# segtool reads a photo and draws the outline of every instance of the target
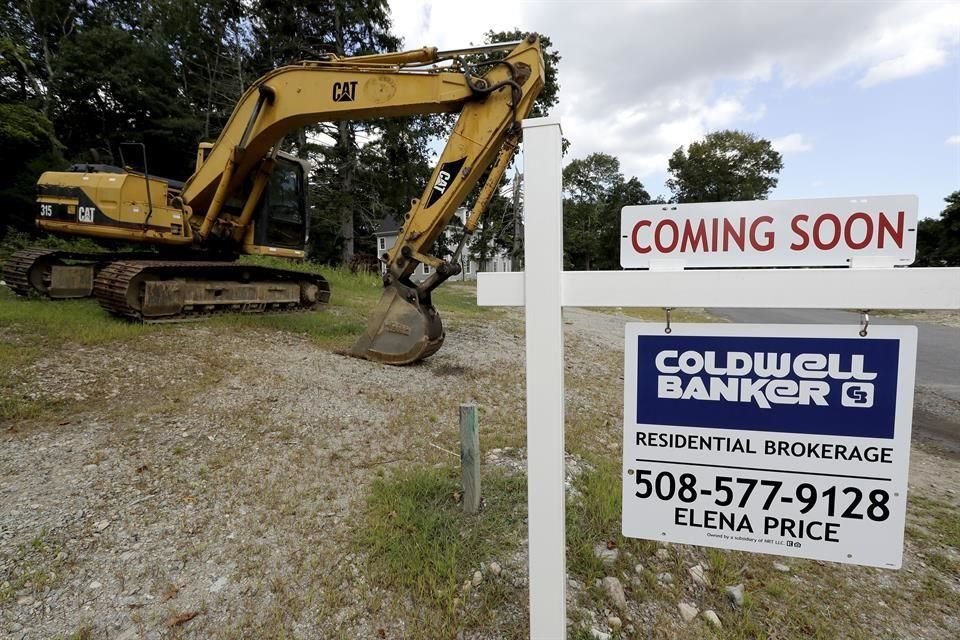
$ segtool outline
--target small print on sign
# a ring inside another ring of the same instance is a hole
[[[626,329],[623,494],[623,530],[624,536],[891,568],[901,566],[905,516],[917,335],[915,327],[871,327],[867,337],[859,337],[857,325],[675,325],[668,335],[660,324],[628,324]]]
[[[808,266],[855,266],[857,260],[869,261],[872,266],[903,266],[914,262],[919,199],[912,195],[866,197],[627,206],[621,212],[621,265],[625,268],[649,268],[660,264],[687,267]]]

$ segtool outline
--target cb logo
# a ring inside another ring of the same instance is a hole
[[[842,385],[841,392],[841,405],[845,407],[854,407],[869,408],[874,405],[874,385],[871,383],[855,382],[847,382]]]

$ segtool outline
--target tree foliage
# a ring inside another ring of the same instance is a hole
[[[146,144],[151,173],[184,180],[192,172],[197,142],[215,140],[247,86],[266,71],[285,64],[330,55],[351,56],[403,49],[403,44],[392,30],[388,0],[0,0],[0,205],[4,209],[3,223],[32,230],[36,181],[42,171],[80,162],[120,163],[119,144],[132,141]],[[440,115],[317,124],[288,136],[283,148],[311,161],[312,258],[336,263],[353,251],[375,254],[372,233],[385,216],[401,217],[423,190],[430,173],[437,140],[447,136],[453,121]],[[556,64],[560,59],[545,37],[547,85],[536,103],[535,115],[545,115],[557,100]],[[500,245],[512,239],[513,220],[485,225],[486,238]],[[525,35],[517,31],[485,34],[489,42],[519,39]],[[494,201],[495,210],[503,212],[502,201]]]
[[[935,267],[950,266],[960,266],[960,190],[953,192],[945,198],[946,206],[940,215],[939,219],[924,219],[919,222],[917,240],[917,258],[913,266]]]
[[[32,225],[34,208],[33,202],[36,178],[43,170],[62,168],[63,160],[53,132],[53,126],[43,114],[29,105],[20,103],[0,103],[0,175],[0,209],[7,214],[0,217],[0,236],[4,235],[7,227],[24,229]]]
[[[781,155],[774,149],[769,141],[741,131],[726,130],[708,134],[704,139],[690,144],[685,152],[682,146],[674,152],[669,161],[670,178],[666,181],[676,202],[709,202],[765,199],[778,182],[778,175],[783,166]]]
[[[604,153],[594,153],[584,158],[571,161],[563,170],[564,200],[564,252],[566,265],[575,269],[615,269],[619,267],[620,213],[625,205],[640,205],[650,203],[650,196],[637,178],[626,179],[621,172],[619,159]]]

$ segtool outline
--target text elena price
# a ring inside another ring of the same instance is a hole
[[[807,479],[793,483],[775,479],[763,479],[740,475],[718,475],[704,478],[688,472],[657,471],[651,468],[637,467],[626,472],[634,477],[636,498],[643,501],[649,500],[674,503],[672,517],[674,526],[743,534],[757,534],[791,540],[795,543],[804,540],[836,543],[841,541],[842,525],[845,520],[884,522],[890,517],[890,492],[883,487],[867,487],[818,482]]]

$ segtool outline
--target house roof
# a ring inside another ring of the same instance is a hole
[[[388,214],[380,222],[377,227],[377,231],[373,232],[375,236],[382,235],[390,235],[397,234],[402,227],[392,215]]]

